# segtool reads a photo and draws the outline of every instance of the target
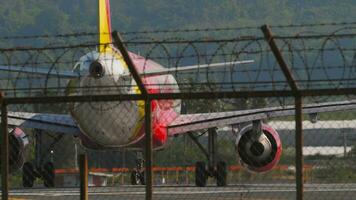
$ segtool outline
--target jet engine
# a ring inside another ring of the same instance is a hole
[[[279,162],[282,151],[282,147],[281,142],[279,135],[275,129],[268,125],[258,122],[257,126],[255,123],[245,127],[240,131],[236,140],[235,147],[236,151],[238,155],[238,159],[241,165],[247,169],[254,172],[265,172],[270,170]]]
[[[24,132],[24,131],[19,128],[13,128],[15,129],[10,129],[9,140],[9,165],[10,171],[11,173],[16,171],[20,169],[23,165],[25,160],[24,157],[24,152],[25,148],[29,143],[28,137],[27,136]]]

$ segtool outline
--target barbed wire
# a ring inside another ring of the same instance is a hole
[[[148,66],[167,68],[171,70],[170,74],[177,80],[180,91],[193,91],[199,88],[208,91],[242,91],[247,88],[255,90],[266,90],[289,89],[289,88],[268,44],[263,37],[252,35],[226,38],[202,37],[190,39],[183,37],[163,37],[158,39],[146,36],[134,37],[124,43],[132,52],[137,52],[138,55],[133,56],[140,73],[145,73]],[[303,26],[337,26],[346,25],[347,27],[337,27],[335,31],[323,33],[308,32],[307,34],[293,34],[289,36],[275,35],[280,51],[294,74],[297,83],[306,88],[333,87],[331,88],[353,87],[356,80],[356,49],[354,45],[356,35],[355,28],[348,28],[356,23],[334,23],[330,24],[311,24]],[[46,66],[55,71],[67,70],[74,66],[86,54],[97,51],[98,46],[116,46],[112,43],[102,44],[90,41],[83,41],[76,44],[54,43],[41,46],[27,46],[8,48],[0,48],[0,67],[18,67],[35,71],[41,67]],[[100,89],[94,85],[82,85],[68,86],[68,78],[64,78],[59,75],[47,74],[37,75],[19,70],[13,73],[5,71],[0,78],[0,86],[2,90],[17,93],[29,93],[42,90],[46,92],[58,89],[56,93],[64,94],[67,89],[77,91],[90,89],[96,92],[115,92],[133,89],[135,85],[119,82],[103,85]],[[159,88],[172,87],[171,81],[166,83],[162,77],[150,79],[145,85]],[[196,66],[196,70],[180,73],[179,66]],[[221,67],[208,68],[201,68],[202,65],[212,65],[216,63],[227,63]],[[253,63],[243,64],[233,64],[235,61],[251,60]],[[113,58],[109,56],[104,62],[111,63]],[[86,78],[89,71],[83,73],[82,78]],[[83,33],[69,35],[75,38]],[[301,25],[285,25],[286,28],[291,26],[296,27]],[[66,37],[65,33],[59,37]]]
[[[326,26],[343,26],[356,25],[356,22],[325,22],[323,23],[310,23],[298,24],[276,25],[272,25],[269,27],[274,28],[292,28],[309,27]]]

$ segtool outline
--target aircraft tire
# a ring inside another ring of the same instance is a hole
[[[203,162],[197,162],[195,166],[196,167],[195,176],[195,182],[196,186],[201,187],[205,187],[207,183],[207,173],[205,167],[205,163]]]
[[[55,179],[54,164],[52,162],[48,162],[44,164],[43,169],[43,176],[44,186],[48,188],[50,188],[54,187],[55,183]]]
[[[226,163],[221,161],[217,163],[216,172],[216,176],[217,186],[222,187],[227,185],[227,167]]]
[[[29,188],[33,187],[35,178],[34,166],[29,162],[24,163],[24,164],[22,168],[22,179],[23,187],[28,188]]]

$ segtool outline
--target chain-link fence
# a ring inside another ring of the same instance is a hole
[[[355,124],[353,111],[356,107],[354,81],[355,41],[354,24],[341,23],[300,26],[272,26],[274,33],[266,25],[262,29],[251,27],[236,29],[161,31],[124,34],[125,42],[114,31],[111,44],[93,42],[98,34],[79,34],[27,37],[22,39],[31,43],[36,39],[36,46],[7,48],[0,49],[0,63],[1,112],[1,155],[2,199],[27,199],[210,199],[353,199],[355,188],[353,170],[354,143],[353,132]]]

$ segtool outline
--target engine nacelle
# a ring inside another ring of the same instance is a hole
[[[236,151],[238,155],[238,159],[241,165],[247,169],[254,172],[265,172],[270,170],[279,162],[282,151],[282,146],[281,141],[279,135],[275,129],[270,126],[265,124],[261,124],[261,129],[263,133],[257,134],[253,132],[253,126],[251,125],[245,127],[240,131],[236,140],[235,147]]]
[[[25,160],[24,157],[24,152],[25,148],[29,143],[28,137],[27,136],[24,132],[24,131],[19,128],[13,128],[15,129],[10,129],[9,140],[9,165],[10,171],[11,173],[16,171],[20,169],[23,165]]]

